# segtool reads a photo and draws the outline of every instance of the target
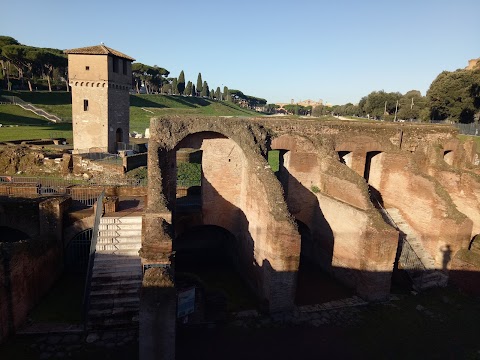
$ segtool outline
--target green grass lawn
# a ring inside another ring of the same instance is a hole
[[[150,119],[157,116],[168,115],[203,116],[247,116],[245,117],[259,116],[259,114],[253,111],[241,108],[234,104],[226,102],[220,102],[202,98],[162,95],[131,95],[130,100],[130,127],[132,131],[136,131],[142,133],[149,125]]]
[[[0,105],[0,124],[3,124],[0,128],[0,141],[9,141],[35,139],[45,139],[63,137],[68,139],[72,138],[72,123],[60,123],[58,124],[50,122],[29,111],[23,109],[15,105]]]
[[[232,103],[215,101],[205,98],[162,95],[130,95],[130,130],[142,133],[149,127],[150,118],[165,115],[206,116],[240,116],[249,117],[261,115],[254,111],[242,108]],[[24,136],[16,137],[17,132],[0,134],[0,141],[21,139],[28,138],[49,137],[48,134],[52,131],[50,123],[30,112],[25,111],[18,106],[10,105],[2,105],[0,109],[0,123],[18,125],[37,125],[37,128],[22,129]],[[63,92],[53,92],[3,91],[1,95],[16,96],[40,108],[67,121],[71,121],[71,93]],[[46,132],[41,130],[43,126],[47,127]],[[63,137],[72,137],[67,134]],[[14,136],[12,139],[7,136]],[[62,127],[61,131],[65,131]]]

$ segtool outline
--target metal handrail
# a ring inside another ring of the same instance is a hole
[[[103,201],[105,194],[103,191],[99,196],[97,200],[97,204],[95,212],[95,216],[94,225],[92,232],[92,236],[90,246],[89,258],[86,278],[85,285],[83,305],[83,315],[86,327],[87,319],[87,313],[89,308],[90,302],[90,293],[92,276],[95,254],[96,246],[98,238],[100,219],[103,214]]]

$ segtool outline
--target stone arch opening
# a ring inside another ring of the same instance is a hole
[[[353,153],[350,151],[339,151],[338,154],[340,162],[350,168],[352,168],[352,161]]]
[[[24,232],[18,229],[7,226],[0,226],[0,242],[9,243],[17,242],[30,239],[30,236]]]
[[[303,221],[295,220],[301,237],[301,247],[300,264],[298,274],[295,303],[298,305],[304,305],[317,304],[352,296],[354,291],[335,279],[318,264],[315,254],[319,245],[315,239],[309,227]]]
[[[75,235],[68,244],[65,250],[65,268],[68,272],[75,273],[86,273],[88,265],[90,249],[91,240],[93,233],[93,228],[88,228],[83,230]]]
[[[201,225],[190,228],[175,238],[173,245],[175,253],[175,262],[176,276],[179,288],[188,288],[195,287],[196,295],[195,317],[208,321],[213,321],[225,319],[228,312],[245,310],[255,308],[257,304],[257,300],[249,285],[240,274],[236,262],[236,252],[235,245],[237,241],[232,233],[224,228],[214,225]]]
[[[266,137],[261,128],[239,119],[203,118],[171,118],[165,117],[152,122],[149,146],[149,201],[147,210],[152,220],[145,218],[146,225],[162,231],[156,216],[171,220],[173,233],[181,234],[180,216],[176,202],[176,180],[177,174],[176,153],[178,149],[187,148],[202,150],[201,209],[196,225],[214,225],[224,228],[234,235],[235,263],[244,279],[254,291],[262,306],[267,312],[290,308],[293,304],[300,243],[300,237],[289,216],[279,183],[269,168],[263,155],[265,150],[256,140],[256,136]],[[141,252],[147,254],[150,248],[149,237],[143,240]],[[169,246],[167,237],[163,243],[167,250]],[[166,137],[167,132],[173,136]]]
[[[445,150],[443,153],[443,158],[444,160],[447,164],[452,166],[453,165],[454,155],[454,151],[450,150]]]
[[[119,146],[119,144],[123,142],[123,129],[118,127],[115,133],[115,148],[117,151],[120,147]]]
[[[378,177],[381,175],[377,172],[381,171],[380,161],[382,152],[380,151],[369,151],[366,155],[366,160],[365,164],[364,177],[367,183],[368,183],[371,177],[374,178]]]
[[[469,244],[468,250],[475,250],[479,252],[480,252],[480,234],[476,234],[478,235],[473,236]]]

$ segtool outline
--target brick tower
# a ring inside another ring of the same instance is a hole
[[[129,91],[132,86],[132,77],[131,64],[135,59],[103,45],[73,49],[64,51],[68,56],[69,84],[72,90],[72,115],[74,152],[85,152],[93,148],[99,151],[114,153],[119,149],[119,143],[129,144]]]

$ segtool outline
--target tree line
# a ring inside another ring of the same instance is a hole
[[[33,84],[39,85],[46,82],[49,91],[52,91],[52,83],[59,84],[64,84],[68,92],[67,67],[68,63],[66,55],[60,49],[34,47],[21,44],[12,37],[4,36],[0,36],[0,59],[1,73],[4,85],[7,90],[11,90],[13,81],[18,81],[21,88],[24,88],[26,83],[30,91],[33,91]]]
[[[140,93],[142,89],[148,94],[157,93],[169,95],[180,95],[207,98],[220,101],[227,101],[234,102],[243,107],[254,109],[260,106],[265,106],[267,102],[265,99],[259,98],[245,94],[239,90],[230,89],[225,85],[222,90],[218,85],[216,88],[209,86],[208,82],[203,80],[201,73],[198,73],[196,84],[191,81],[186,82],[184,71],[182,70],[178,77],[169,77],[170,73],[169,71],[156,65],[151,66],[140,63],[132,63],[132,69],[133,81],[136,92]]]
[[[32,90],[45,87],[52,92],[52,85],[56,85],[57,90],[61,86],[68,91],[68,59],[62,50],[58,49],[33,47],[21,44],[14,38],[7,36],[0,36],[0,56],[1,78],[4,89],[12,90],[12,85],[19,89]],[[138,94],[143,90],[148,94],[158,93],[163,94],[193,96],[207,98],[222,101],[229,101],[237,103],[241,106],[254,109],[259,106],[266,106],[267,100],[247,95],[238,90],[229,89],[225,85],[223,89],[210,87],[207,81],[203,81],[201,73],[199,73],[195,84],[191,81],[186,82],[183,69],[178,77],[169,77],[170,72],[164,68],[154,65],[152,66],[136,62],[132,66],[132,85]]]
[[[367,117],[372,119],[393,120],[402,119],[407,120],[430,121],[435,120],[468,123],[479,121],[480,115],[480,61],[475,68],[470,70],[464,69],[459,69],[453,72],[445,71],[439,74],[431,84],[424,97],[419,90],[411,90],[404,94],[397,92],[374,91],[366,96],[362,97],[358,104],[349,103],[332,107],[322,106],[315,107],[312,112],[313,116],[330,115],[337,115]]]

